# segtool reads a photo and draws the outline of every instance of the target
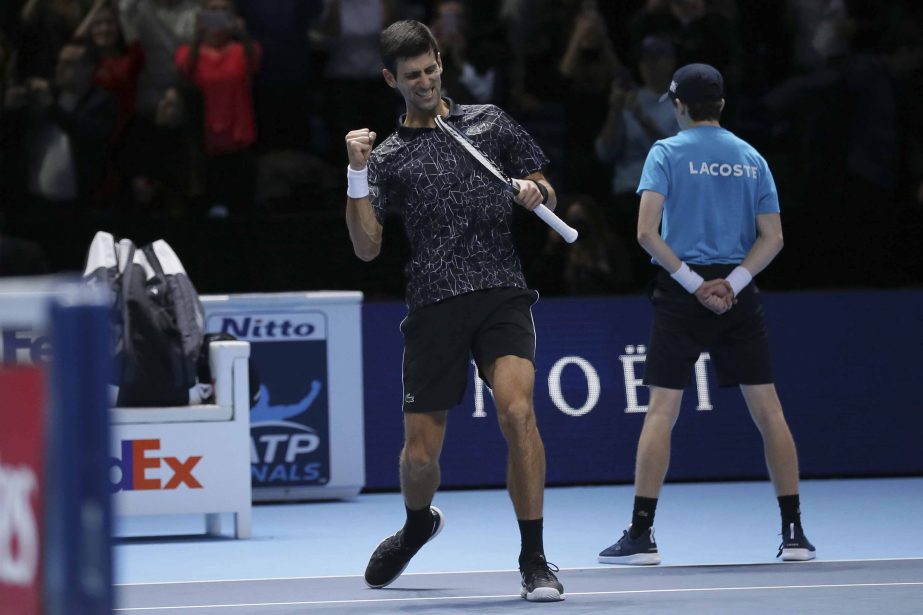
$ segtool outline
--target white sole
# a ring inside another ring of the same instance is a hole
[[[539,602],[546,602],[561,601],[565,599],[564,594],[558,592],[555,588],[549,587],[540,587],[531,592],[527,592],[524,587],[521,591],[521,597],[528,601]]]
[[[782,561],[808,561],[816,558],[816,552],[805,549],[783,549],[781,556]]]
[[[604,556],[600,555],[598,558],[598,563],[611,564],[634,565],[657,565],[662,561],[658,553],[652,554],[637,554],[629,556]]]

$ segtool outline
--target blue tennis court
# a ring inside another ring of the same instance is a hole
[[[521,600],[515,563],[519,538],[506,493],[500,489],[440,492],[435,502],[447,515],[446,529],[414,559],[402,577],[383,591],[367,589],[361,576],[372,548],[404,521],[399,494],[367,494],[346,501],[255,506],[252,540],[206,537],[201,517],[126,518],[119,520],[115,552],[116,606],[118,613],[213,613],[406,612],[418,613],[485,612],[550,608],[569,612],[724,613],[919,613],[923,598],[923,534],[917,521],[923,517],[923,478],[804,481],[802,495],[806,531],[819,550],[817,561],[784,564],[776,560],[778,514],[770,485],[763,482],[675,484],[665,486],[656,526],[663,565],[652,567],[609,566],[596,563],[596,553],[616,540],[627,520],[632,496],[631,486],[552,488],[546,492],[545,543],[549,559],[558,565],[567,600],[553,605],[535,605]]]

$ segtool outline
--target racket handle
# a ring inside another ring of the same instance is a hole
[[[559,234],[568,243],[572,243],[578,238],[578,231],[568,225],[543,204],[540,204],[532,210],[537,215],[549,226]]]

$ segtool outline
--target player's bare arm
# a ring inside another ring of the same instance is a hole
[[[367,179],[366,178],[368,162],[377,134],[366,128],[349,131],[345,138],[349,164],[348,174],[350,185],[347,195],[346,212],[346,222],[355,253],[363,261],[370,261],[377,257],[380,252],[382,236],[382,227],[375,216],[368,197]]]
[[[660,232],[665,196],[654,191],[646,190],[641,195],[637,232],[637,240],[644,250],[672,275],[677,273],[684,264],[662,238]],[[733,297],[728,295],[728,288],[722,279],[717,285],[714,281],[702,282],[698,287],[686,289],[694,293],[701,304],[717,314],[725,313],[732,304]]]
[[[637,231],[637,239],[642,248],[669,272],[676,272],[683,264],[670,247],[662,238],[660,234],[660,227],[663,214],[664,195],[646,189],[642,194],[640,204]]]
[[[767,267],[781,250],[784,244],[780,213],[775,213],[757,215],[756,219],[757,233],[757,238],[744,260],[742,264],[754,277]]]
[[[757,238],[741,265],[727,277],[733,287],[735,283],[744,286],[755,276],[768,266],[781,250],[784,244],[780,214],[776,213],[758,214],[756,218]],[[731,280],[738,277],[741,281]]]

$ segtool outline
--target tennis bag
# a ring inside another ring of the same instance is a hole
[[[112,303],[112,352],[114,361],[113,384],[118,388],[114,403],[121,407],[180,406],[197,403],[209,395],[196,381],[196,364],[203,341],[204,311],[197,292],[172,248],[164,240],[158,240],[139,249],[128,239],[115,240],[112,234],[101,231],[95,235],[89,250],[83,278],[91,285],[100,285],[109,290]]]

